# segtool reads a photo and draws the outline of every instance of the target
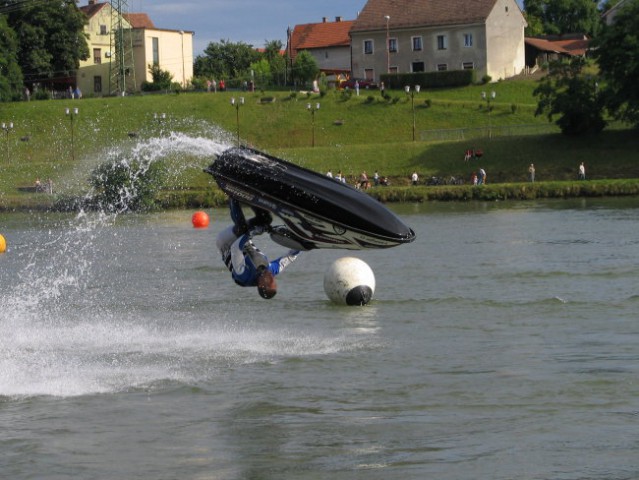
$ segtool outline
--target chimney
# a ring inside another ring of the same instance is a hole
[[[341,22],[342,20],[342,16],[336,16],[335,19],[336,22]]]
[[[327,17],[322,17],[322,23],[326,23],[327,21]]]
[[[88,3],[88,5],[94,5],[96,4],[96,0],[89,0]]]

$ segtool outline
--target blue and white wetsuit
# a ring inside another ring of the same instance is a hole
[[[273,275],[277,275],[296,259],[300,252],[293,250],[289,250],[287,255],[280,257],[275,260],[271,261],[252,243],[251,238],[249,234],[244,234],[238,237],[233,233],[233,225],[218,234],[216,243],[224,262],[231,273],[234,280],[238,285],[245,286],[256,286],[260,267],[270,270]]]

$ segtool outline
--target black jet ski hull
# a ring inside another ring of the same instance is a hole
[[[213,176],[220,187],[227,195],[241,202],[265,209],[282,219],[286,226],[286,231],[281,230],[273,236],[274,240],[287,246],[298,246],[303,249],[326,248],[354,250],[388,248],[411,242],[415,239],[415,233],[400,218],[379,202],[365,193],[337,180],[258,151],[246,148],[232,148],[222,153],[205,171]]]

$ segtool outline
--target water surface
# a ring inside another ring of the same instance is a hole
[[[1,214],[0,229],[10,248],[0,259],[0,468],[3,478],[74,479],[114,478],[201,479],[534,479],[638,479],[639,415],[639,278],[638,199],[539,202],[401,205],[393,207],[417,233],[416,243],[387,250],[367,252],[315,251],[305,254],[280,277],[280,292],[271,302],[233,284],[214,248],[214,235],[229,223],[227,211],[214,209],[212,226],[204,231],[191,228],[189,212],[113,216]],[[331,305],[322,290],[323,275],[331,261],[354,254],[372,266],[378,283],[373,302],[364,308]],[[282,249],[263,241],[269,254]]]

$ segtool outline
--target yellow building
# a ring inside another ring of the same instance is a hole
[[[148,67],[156,63],[162,70],[170,72],[173,76],[173,81],[180,84],[184,89],[188,86],[193,76],[193,31],[158,29],[145,13],[133,13],[123,15],[123,27],[132,29],[132,46],[134,66],[134,72],[128,76],[131,80],[126,87],[127,92],[139,92],[143,81],[153,81]],[[88,5],[80,7],[87,17],[88,21],[85,31],[87,35],[90,54],[90,58],[80,63],[76,79],[76,83],[84,95],[109,95],[110,89],[111,61],[115,59],[111,50],[112,10],[110,3],[89,0]]]

